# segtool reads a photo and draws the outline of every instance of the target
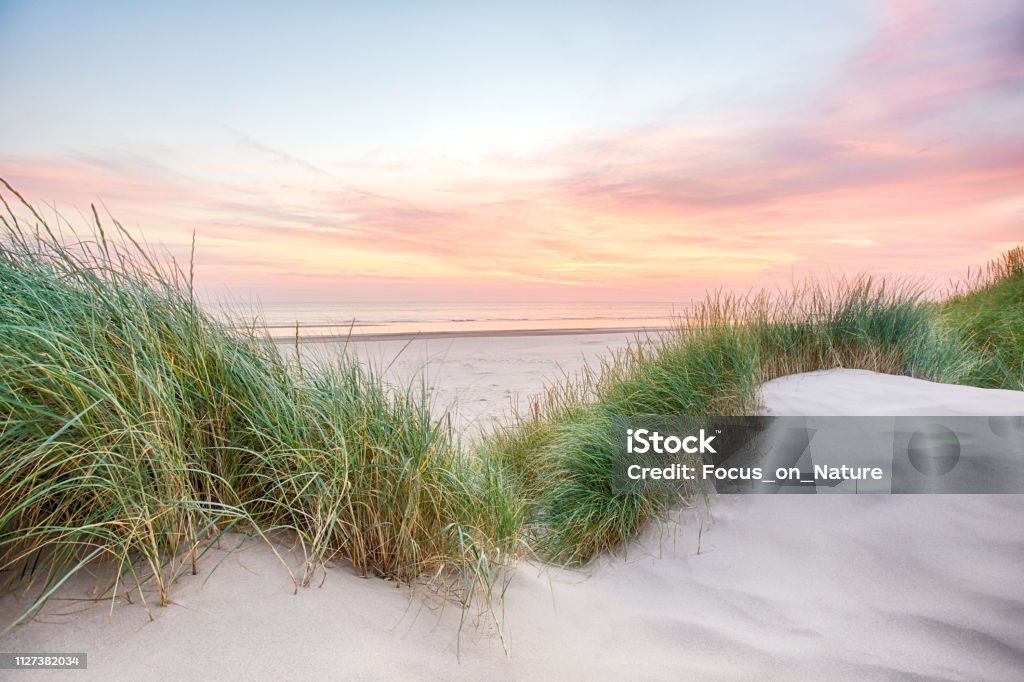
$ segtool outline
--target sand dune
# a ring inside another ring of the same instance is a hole
[[[200,576],[182,578],[173,593],[175,602],[149,622],[139,604],[98,605],[54,599],[39,618],[10,634],[0,647],[8,651],[83,651],[89,654],[88,671],[33,673],[36,677],[236,679],[328,678],[581,679],[635,677],[669,679],[1018,679],[1024,667],[1024,505],[1022,496],[769,495],[715,497],[709,509],[683,511],[676,524],[651,529],[631,546],[626,557],[604,557],[582,572],[523,565],[512,575],[501,616],[508,657],[487,618],[459,629],[461,612],[382,581],[360,579],[342,567],[328,568],[323,586],[294,591],[285,572],[269,550],[255,542],[234,553],[219,552],[202,564]],[[767,384],[761,394],[769,414],[1024,414],[1024,394],[941,385],[865,372],[834,370],[784,378]],[[18,606],[10,596],[0,603],[5,619]]]
[[[762,413],[770,415],[842,415],[887,416],[1024,415],[1024,392],[943,384],[902,376],[885,375],[863,370],[833,369],[783,377],[767,383],[761,387]]]

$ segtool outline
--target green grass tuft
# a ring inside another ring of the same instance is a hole
[[[287,530],[308,560],[296,582],[303,585],[327,559],[344,558],[360,572],[405,581],[433,579],[463,599],[489,589],[517,542],[519,524],[510,487],[491,465],[462,453],[443,420],[432,415],[423,392],[384,385],[379,376],[346,356],[309,372],[284,359],[270,338],[256,331],[232,331],[207,316],[193,299],[191,277],[171,261],[158,262],[115,222],[106,232],[98,217],[88,240],[58,232],[25,202],[26,221],[9,209],[0,229],[0,501],[0,569],[11,587],[30,588],[44,599],[69,576],[104,557],[114,568],[112,590],[149,587],[165,605],[171,585],[228,529],[265,536]]]
[[[806,282],[787,295],[746,298],[714,295],[695,308],[677,329],[656,339],[641,339],[597,368],[585,370],[576,380],[555,386],[509,427],[492,433],[486,445],[490,456],[506,464],[526,503],[527,531],[533,548],[544,560],[581,565],[602,552],[618,549],[648,520],[663,517],[673,501],[654,495],[612,493],[612,426],[615,415],[741,415],[757,413],[757,389],[763,382],[789,374],[838,367],[856,368],[952,383],[969,382],[982,372],[985,362],[961,330],[937,322],[933,309],[913,286],[861,278],[830,283]]]
[[[1007,252],[977,272],[969,275],[965,284],[957,287],[953,296],[937,306],[938,315],[943,324],[968,336],[972,349],[984,360],[969,383],[985,387],[1024,390],[1024,247],[1018,247]]]

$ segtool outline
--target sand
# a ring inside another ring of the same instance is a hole
[[[347,348],[365,361],[384,369],[387,380],[396,385],[418,388],[425,379],[435,413],[440,414],[457,402],[452,423],[457,432],[473,438],[492,426],[517,405],[524,408],[530,397],[561,377],[574,375],[587,363],[597,363],[613,351],[624,347],[643,333],[632,330],[619,330],[610,333],[552,334],[525,336],[511,332],[493,332],[488,336],[468,335],[440,338],[424,337],[372,340],[366,337],[348,342]],[[300,345],[304,361],[323,362],[334,357],[347,344],[335,342],[307,342]],[[293,344],[281,343],[281,349],[288,353],[294,352]]]
[[[660,679],[1019,679],[1024,666],[1024,502],[1022,496],[912,496],[796,495],[792,496],[717,496],[708,509],[685,510],[674,524],[652,528],[631,545],[625,557],[603,557],[581,572],[522,565],[512,575],[500,614],[507,653],[487,618],[460,625],[460,611],[380,580],[358,578],[341,565],[327,569],[324,584],[295,591],[284,570],[267,548],[254,542],[231,554],[220,550],[203,562],[199,576],[184,576],[175,586],[172,605],[157,609],[152,623],[138,604],[99,605],[56,598],[36,620],[18,628],[0,644],[2,651],[88,651],[88,671],[32,673],[34,678],[117,679],[174,677],[185,679],[481,679],[599,679],[637,677]],[[863,372],[835,370],[781,378],[762,388],[766,414],[1024,414],[1024,393],[983,391]],[[7,618],[18,606],[10,596],[0,602],[0,616]]]
[[[761,387],[762,413],[769,415],[808,415],[823,416],[836,415],[891,416],[1024,415],[1024,392],[942,384],[902,376],[882,375],[864,370],[834,369],[784,377],[767,383]]]

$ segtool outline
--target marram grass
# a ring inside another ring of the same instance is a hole
[[[964,282],[955,285],[952,296],[935,307],[941,323],[966,334],[973,350],[981,357],[982,361],[971,383],[986,387],[1024,390],[1024,245],[1010,250],[981,269],[969,273]]]
[[[921,290],[910,284],[862,278],[829,282],[809,281],[780,296],[761,295],[746,298],[715,294],[699,305],[669,334],[640,340],[597,367],[584,370],[576,380],[558,384],[532,403],[510,426],[495,430],[482,447],[508,470],[524,506],[526,540],[542,559],[572,565],[584,564],[602,552],[620,549],[647,521],[663,516],[678,500],[647,493],[612,494],[613,418],[628,415],[753,415],[758,409],[757,388],[764,382],[789,374],[839,367],[863,369],[948,383],[983,385],[1020,383],[1024,377],[1024,288],[1019,267],[999,269],[984,289],[962,299],[938,305],[924,301]],[[982,295],[994,299],[979,310],[973,297]],[[1002,320],[1005,331],[995,334],[986,326]]]
[[[454,589],[461,600],[489,589],[515,543],[519,525],[501,473],[462,453],[443,420],[432,416],[422,392],[386,386],[378,375],[346,357],[308,372],[286,361],[269,338],[255,331],[230,331],[207,316],[193,299],[190,273],[155,259],[114,222],[105,227],[94,211],[93,233],[85,240],[57,230],[25,202],[22,219],[9,207],[0,227],[0,575],[10,587],[27,588],[42,601],[74,573],[103,559],[115,568],[110,588],[153,595],[163,605],[177,575],[194,569],[204,550],[230,529],[265,537],[286,530],[308,559],[297,584],[308,582],[317,566],[332,558],[348,559],[358,572],[408,581],[424,578]]]

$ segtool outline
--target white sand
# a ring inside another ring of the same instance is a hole
[[[108,607],[54,599],[39,619],[18,629],[0,645],[6,651],[88,651],[89,671],[32,674],[36,677],[233,679],[396,678],[581,679],[635,677],[670,679],[1019,679],[1024,663],[1024,499],[1019,496],[902,496],[794,495],[714,498],[713,521],[697,510],[683,514],[682,525],[652,530],[632,546],[626,559],[605,557],[581,573],[524,566],[515,572],[504,602],[504,630],[512,657],[506,658],[491,626],[466,624],[455,657],[460,612],[450,606],[440,611],[380,580],[362,580],[341,567],[329,568],[325,585],[294,592],[284,571],[265,547],[254,544],[217,565],[214,557],[203,562],[200,576],[183,578],[173,589],[174,602],[149,623],[139,605],[118,604],[108,625]],[[861,372],[833,371],[784,378],[764,386],[765,412],[830,414],[981,413],[1024,414],[1024,393],[978,391]],[[5,619],[17,605],[9,597],[0,604]],[[70,617],[56,614],[85,608]]]
[[[767,383],[761,387],[762,413],[770,415],[813,415],[817,416],[840,415],[887,416],[1024,415],[1024,392],[942,384],[901,376],[883,375],[865,370],[833,369],[783,377]]]
[[[491,337],[463,336],[448,338],[349,342],[348,347],[364,360],[386,370],[387,379],[397,385],[419,387],[425,378],[435,412],[440,413],[457,401],[454,426],[458,432],[472,436],[487,428],[517,404],[525,409],[529,397],[541,391],[544,386],[566,375],[572,376],[582,369],[585,362],[595,363],[615,349],[623,348],[638,336],[633,331],[601,334],[546,335],[538,336],[500,335]],[[335,342],[301,344],[304,360],[319,362],[335,357],[344,344]],[[295,348],[289,344],[281,344],[282,350],[291,354]]]

